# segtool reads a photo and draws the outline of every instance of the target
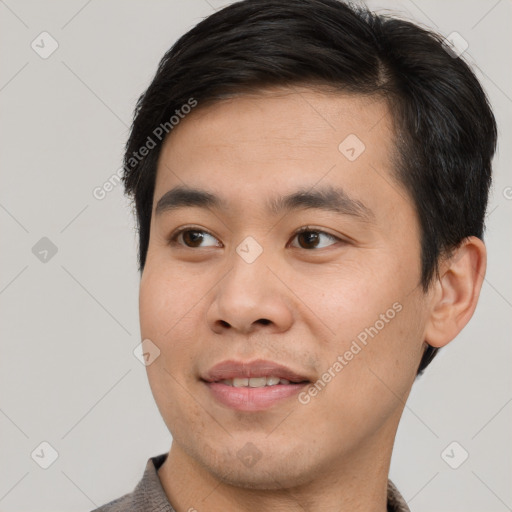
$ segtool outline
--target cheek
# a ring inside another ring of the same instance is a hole
[[[184,368],[191,368],[193,364],[192,356],[197,340],[194,340],[193,331],[194,298],[184,283],[180,282],[177,276],[168,272],[161,266],[150,265],[145,268],[141,281],[139,296],[139,307],[141,336],[143,340],[148,339],[157,346],[160,351],[159,357],[147,368],[148,377],[154,393],[165,399],[162,393],[170,395],[177,391],[174,387],[178,384],[174,379],[183,380],[179,373]]]
[[[343,357],[343,370],[334,373],[339,374],[343,373],[348,381],[344,384],[355,396],[359,395],[358,386],[366,386],[380,375],[396,375],[399,380],[409,381],[414,374],[423,344],[422,331],[425,323],[421,289],[415,285],[419,278],[419,266],[408,260],[408,255],[387,254],[383,251],[375,251],[375,257],[366,259],[346,259],[342,265],[333,266],[327,273],[322,268],[304,278],[295,280],[294,292],[304,301],[310,310],[305,318],[309,318],[310,328],[324,343],[318,343],[316,349],[326,369],[332,368],[339,355]],[[368,368],[375,370],[376,376],[369,373]],[[366,376],[361,383],[362,374]]]
[[[324,366],[315,387],[319,391],[312,391],[309,406],[314,412],[309,418],[322,417],[325,425],[333,425],[332,435],[343,425],[343,432],[371,432],[377,430],[390,416],[398,420],[415,377],[421,349],[421,320],[418,316],[417,308],[410,300],[405,304],[392,306],[383,312],[386,322],[380,318],[380,311],[368,312],[355,311],[358,316],[357,320],[347,314],[344,328],[340,325],[337,335],[328,346],[323,357]],[[308,397],[304,397],[305,403]]]
[[[188,312],[192,313],[199,300],[197,296],[202,289],[199,284],[190,273],[185,272],[176,265],[172,268],[164,264],[160,264],[155,257],[146,263],[140,285],[139,298],[139,308],[141,331],[143,337],[156,337],[163,340],[172,335],[179,327],[182,322],[186,321]]]
[[[187,284],[183,278],[179,278],[180,272],[171,272],[163,266],[154,265],[154,260],[147,263],[140,283],[139,304],[141,335],[142,339],[148,339],[157,346],[160,351],[159,355],[146,369],[151,390],[162,416],[168,427],[175,429],[187,411],[188,417],[192,416],[200,422],[200,411],[190,401],[190,396],[186,390],[190,387],[194,378],[194,355],[198,350],[197,346],[199,342],[194,335],[194,324],[197,324],[197,318],[193,318],[197,311],[193,307],[199,301],[193,295],[194,284]]]
[[[411,290],[415,277],[409,267],[408,274],[400,269],[408,267],[400,262],[396,255],[387,255],[382,251],[376,250],[372,253],[350,254],[339,263],[312,268],[306,273],[290,274],[287,278],[293,285],[293,290],[296,295],[312,311],[311,322],[322,323],[327,327],[326,332],[332,339],[340,336],[344,339],[356,336],[361,330],[372,325],[379,320],[379,316],[391,309],[388,316],[394,318],[396,311],[391,308],[396,302],[403,303]]]

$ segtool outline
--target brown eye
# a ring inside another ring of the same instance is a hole
[[[170,240],[171,244],[175,244],[182,245],[189,248],[199,248],[204,247],[219,246],[217,239],[212,235],[206,231],[199,229],[183,228],[177,232],[172,236]],[[210,241],[208,239],[213,240],[214,244],[204,245],[204,243]]]
[[[192,247],[196,247],[200,245],[203,240],[203,234],[199,231],[198,231],[189,230],[182,233],[182,238],[186,245]]]
[[[341,239],[322,231],[318,230],[305,228],[297,232],[295,236],[299,243],[299,247],[305,249],[317,249],[326,247],[333,244],[327,244],[321,242],[323,237],[335,243]]]

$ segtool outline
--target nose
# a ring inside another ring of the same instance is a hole
[[[233,263],[231,269],[218,284],[215,288],[215,293],[206,315],[207,323],[215,333],[220,334],[230,330],[246,335],[263,329],[267,334],[283,332],[289,329],[293,322],[293,309],[292,294],[285,284],[277,277],[277,273],[268,266],[263,255],[251,263],[245,261],[235,252],[232,259]]]

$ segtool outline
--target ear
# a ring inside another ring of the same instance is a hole
[[[485,245],[478,237],[468,237],[448,258],[444,259],[440,265],[439,277],[434,285],[430,303],[431,313],[425,328],[425,340],[429,345],[439,348],[446,345],[455,338],[468,322],[472,316],[476,307],[485,275],[487,261]]]

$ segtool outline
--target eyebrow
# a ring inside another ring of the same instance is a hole
[[[320,188],[299,190],[288,195],[269,198],[266,203],[267,211],[274,216],[294,210],[307,209],[317,209],[331,211],[341,215],[353,216],[365,222],[372,222],[375,218],[374,212],[360,201],[352,198],[341,188],[335,188],[331,186],[325,186]],[[225,199],[205,190],[183,186],[177,186],[165,193],[159,200],[155,209],[155,215],[158,216],[166,212],[183,208],[196,207],[213,210],[229,210],[229,205]]]

